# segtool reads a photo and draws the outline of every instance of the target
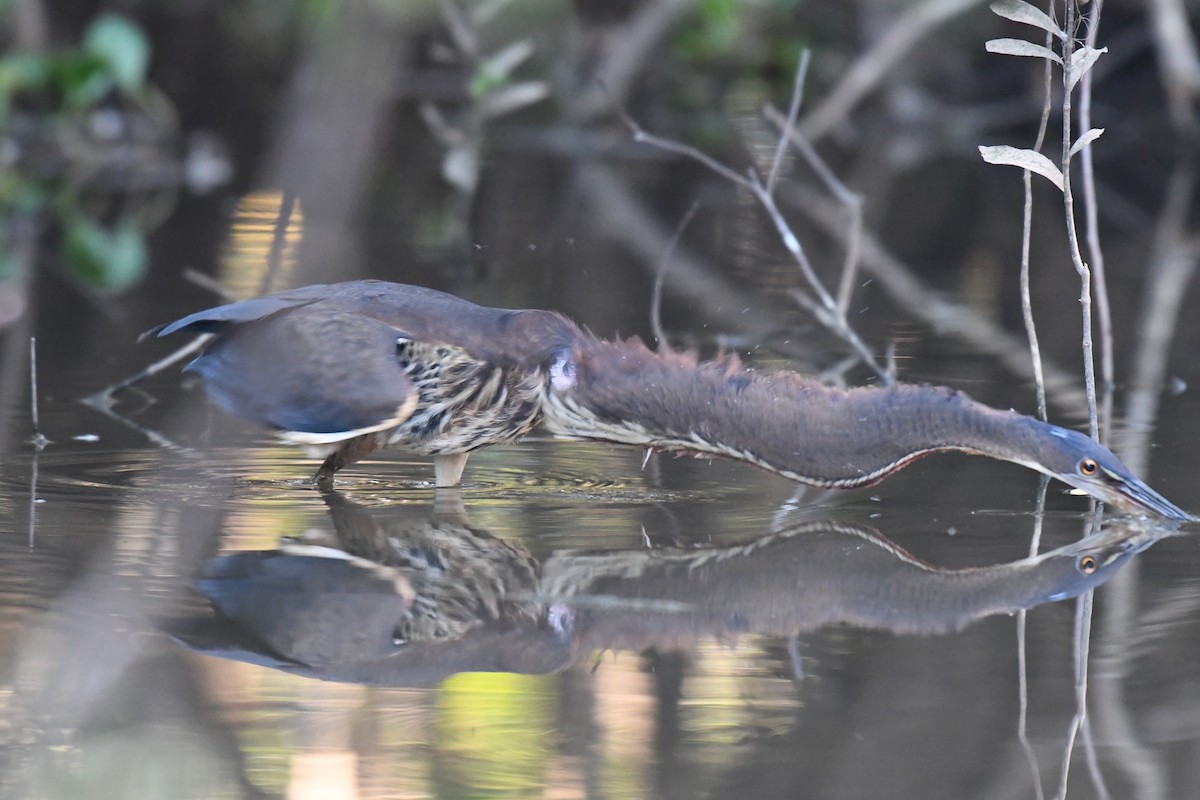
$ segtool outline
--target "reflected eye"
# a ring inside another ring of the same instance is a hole
[[[1095,476],[1098,472],[1099,468],[1097,463],[1094,459],[1086,458],[1079,462],[1078,469],[1079,473],[1084,476],[1089,477]]]
[[[1099,567],[1099,563],[1095,557],[1090,555],[1086,555],[1079,558],[1077,566],[1080,572],[1085,575],[1090,575],[1096,572]]]

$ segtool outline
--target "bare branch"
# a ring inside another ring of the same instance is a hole
[[[752,192],[755,192],[755,184],[749,179],[739,174],[696,148],[646,132],[628,117],[622,113],[622,118],[631,129],[632,137],[637,142],[646,143],[664,150],[693,159],[727,180]]]
[[[1062,148],[1061,169],[1063,176],[1063,194],[1067,236],[1072,261],[1080,280],[1080,300],[1082,320],[1082,344],[1085,387],[1088,398],[1089,432],[1093,439],[1099,440],[1099,429],[1095,385],[1095,374],[1092,333],[1092,306],[1091,271],[1081,256],[1074,212],[1074,203],[1070,171],[1072,138],[1072,73],[1079,51],[1073,50],[1074,37],[1078,26],[1075,4],[1076,0],[1066,0],[1065,27],[1067,38],[1063,51],[1064,67],[1063,71]]]
[[[1092,71],[1089,70],[1083,79],[1080,91],[1078,111],[1080,129],[1085,131],[1069,149],[1068,155],[1080,154],[1086,236],[1093,275],[1100,338],[1101,368],[1100,372],[1102,387],[1106,395],[1110,394],[1114,385],[1113,324],[1105,274],[1104,257],[1100,242],[1095,176],[1090,142],[1095,140],[1104,130],[1091,128]],[[1089,16],[1087,44],[1093,51],[1100,22],[1103,0],[1093,0]]]
[[[877,87],[920,40],[950,19],[983,2],[983,0],[925,0],[901,14],[869,51],[857,59],[838,84],[821,103],[800,122],[799,129],[806,139],[816,142],[844,120],[863,98]]]
[[[786,120],[780,135],[768,175],[766,187],[768,193],[773,194],[788,141],[794,131],[797,117],[802,99],[803,87],[810,59],[810,51],[805,47],[800,56],[793,84],[793,91]]]
[[[769,216],[785,248],[793,258],[817,300],[822,313],[815,315],[819,322],[850,345],[885,384],[894,384],[894,377],[876,361],[870,349],[850,327],[842,314],[838,314],[838,306],[817,275],[800,242],[780,211],[772,195],[752,168],[747,170],[746,176],[742,176],[696,148],[645,132],[637,123],[622,113],[622,118],[630,129],[634,139],[695,160],[736,185],[749,190]]]
[[[894,256],[868,231],[862,233],[862,266],[895,303],[915,318],[923,320],[940,333],[956,336],[983,354],[994,357],[1013,374],[1025,379],[1033,379],[1026,342],[969,309],[949,301],[915,275],[914,271]],[[785,199],[804,213],[830,236],[843,243],[847,235],[843,211],[821,195],[803,186],[786,184],[781,187]],[[1047,397],[1070,414],[1086,411],[1086,395],[1073,373],[1051,364],[1044,364]]]
[[[863,229],[862,197],[845,186],[820,156],[813,145],[794,128],[788,129],[785,116],[769,104],[764,110],[764,115],[791,143],[804,158],[833,195],[849,212],[848,226],[849,230],[845,246],[845,257],[836,302],[837,312],[843,317],[847,314],[855,283],[860,259],[861,234]]]
[[[1023,221],[1020,275],[1019,279],[1023,320],[1026,331],[1035,383],[1039,418],[1048,422],[1048,413],[1045,382],[1039,342],[1033,315],[1030,279],[1030,258],[1032,234],[1032,209],[1033,205],[1032,172],[1026,169],[1023,176],[1024,190]],[[1040,152],[1045,142],[1052,105],[1052,91],[1053,69],[1051,62],[1047,61],[1044,66],[1043,85],[1043,106],[1033,150]],[[1051,46],[1055,33],[1049,31],[1045,38],[1047,48]],[[1040,507],[1044,506],[1045,486],[1043,481]],[[1050,6],[1052,12],[1054,7],[1052,0]]]
[[[664,283],[667,270],[676,247],[684,231],[690,223],[699,208],[699,202],[693,202],[676,228],[664,251],[661,259],[655,271],[655,279],[652,296],[651,311],[651,328],[660,350],[670,350],[670,345],[664,333],[661,320],[661,307]]]
[[[32,442],[36,450],[42,450],[49,442],[41,430],[39,414],[37,368],[37,357],[36,338],[31,336],[29,341],[30,369],[31,424],[32,430]]]

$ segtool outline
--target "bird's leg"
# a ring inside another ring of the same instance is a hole
[[[334,474],[346,466],[359,460],[379,448],[380,444],[379,438],[373,434],[365,434],[345,441],[332,453],[326,458],[312,480],[323,489],[330,489],[333,485]]]
[[[434,456],[435,472],[435,487],[452,487],[458,485],[465,467],[469,453],[460,453]]]

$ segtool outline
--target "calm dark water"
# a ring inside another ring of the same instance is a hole
[[[34,451],[18,447],[0,468],[5,732],[6,796],[79,796],[80,786],[105,787],[93,796],[552,797],[1031,797],[1056,791],[1076,703],[1077,601],[1037,588],[1015,567],[999,584],[1013,590],[984,601],[954,587],[962,569],[1016,563],[1029,553],[1037,480],[1016,467],[960,456],[930,457],[873,490],[790,499],[792,484],[739,464],[653,456],[644,468],[635,450],[538,440],[474,456],[462,492],[434,493],[430,465],[396,455],[371,460],[325,497],[303,481],[314,465],[211,412],[170,374],[147,384],[162,403],[122,399],[138,421],[176,434],[176,453],[74,402],[66,385],[43,405],[43,425],[54,442],[37,457],[36,503],[29,507]],[[1077,736],[1070,774],[1070,796],[1182,797],[1194,787],[1189,755],[1196,731],[1195,650],[1200,554],[1192,537],[1176,535],[1125,561],[1096,593],[1089,640],[1089,736]],[[1085,503],[1052,487],[1041,535],[1043,552],[1070,545],[1088,529]],[[1151,480],[1185,457],[1169,440],[1155,449]],[[1178,481],[1154,481],[1187,508],[1198,500]],[[354,557],[320,558],[339,547]]]
[[[156,207],[146,281],[122,297],[95,298],[67,277],[52,222],[25,240],[27,311],[5,328],[0,415],[0,798],[955,798],[1184,798],[1200,796],[1200,548],[1194,535],[1107,517],[1097,533],[1086,501],[1051,484],[1043,512],[1035,473],[964,454],[925,458],[875,488],[839,494],[807,490],[745,465],[535,438],[472,455],[461,491],[434,491],[431,463],[387,452],[349,469],[331,494],[306,482],[317,464],[222,415],[173,367],[118,395],[108,414],[79,402],[182,343],[136,340],[142,331],[218,301],[184,274],[191,267],[239,298],[261,287],[283,190],[299,195],[273,286],[368,276],[433,286],[491,305],[561,309],[604,336],[647,335],[653,273],[690,202],[703,203],[668,274],[663,317],[678,345],[739,351],[756,365],[821,371],[846,352],[787,301],[796,271],[748,197],[688,162],[633,147],[619,124],[571,105],[585,92],[568,80],[601,56],[610,20],[548,16],[529,77],[554,76],[555,101],[500,120],[460,119],[469,99],[429,48],[446,38],[441,17],[344,4],[357,11],[293,42],[280,19],[203,18],[205,3],[147,16],[158,52],[152,76],[180,107],[184,130],[212,129],[227,145],[234,182],[207,196],[173,195]],[[1015,119],[988,127],[954,104],[1016,94],[1028,78],[969,68],[996,21],[968,18],[954,38],[912,54],[911,81],[946,104],[947,118],[902,116],[913,94],[869,103],[830,136],[829,155],[867,202],[867,225],[925,281],[912,302],[876,268],[864,271],[850,318],[876,350],[894,343],[903,380],[950,384],[996,406],[1033,410],[1033,386],[994,355],[1011,334],[1023,359],[1016,295],[1021,196],[1015,174],[977,162],[975,144],[1008,140],[1036,114],[1016,101]],[[1189,196],[1190,156],[1174,152],[1153,61],[1135,48],[1097,92],[1116,144],[1098,164],[1112,210],[1102,219],[1118,340],[1113,447],[1154,487],[1183,508],[1199,512],[1200,324],[1186,310],[1191,271],[1163,269],[1162,242],[1188,235],[1189,209],[1158,219],[1170,196]],[[754,111],[764,97],[787,98],[772,68],[680,66],[682,44],[649,66],[629,109],[650,127],[710,146],[739,167],[774,149]],[[1062,249],[1059,197],[1040,193],[1034,292],[1046,356],[1078,383],[1078,284]],[[479,148],[478,186],[462,193],[443,180],[444,147],[419,114],[420,102],[438,102]],[[786,210],[831,286],[842,255],[789,200]],[[27,336],[38,336],[41,427],[52,443],[39,452],[29,443]],[[974,340],[926,316],[935,296],[994,326]],[[834,43],[813,62],[817,98],[855,56]],[[1082,408],[1058,392],[1052,420],[1080,428]],[[859,41],[836,14],[823,37]],[[488,48],[526,34],[519,14]],[[784,186],[808,178],[788,164]]]

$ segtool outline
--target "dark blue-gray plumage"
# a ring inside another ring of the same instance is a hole
[[[837,488],[869,486],[927,453],[954,449],[1009,461],[1043,472],[1122,509],[1154,513],[1179,521],[1193,518],[1134,476],[1111,451],[1083,435],[1012,412],[992,409],[948,388],[909,385],[838,390],[792,373],[748,370],[733,356],[703,363],[688,353],[650,350],[638,341],[608,342],[593,337],[562,316],[549,311],[492,309],[428,289],[375,280],[306,287],[198,312],[160,329],[159,336],[186,330],[215,335],[207,350],[188,367],[203,377],[214,400],[231,413],[274,429],[288,441],[325,448],[329,453],[316,478],[327,485],[338,470],[384,445],[434,457],[437,486],[456,485],[471,450],[520,438],[541,422],[562,438],[610,441],[660,449],[721,455],[749,462],[804,483]]]

